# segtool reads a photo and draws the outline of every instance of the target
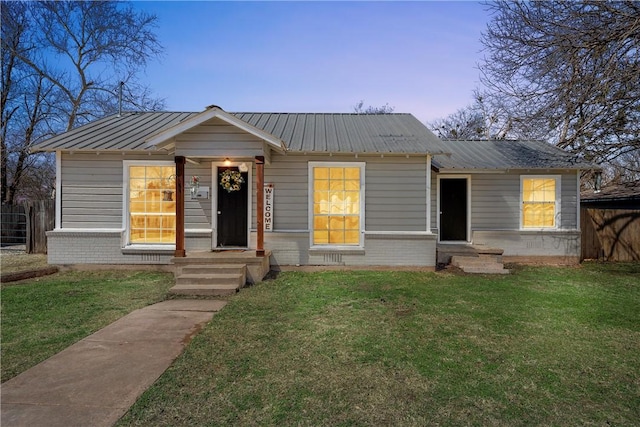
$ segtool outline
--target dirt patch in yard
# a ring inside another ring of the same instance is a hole
[[[0,270],[2,283],[37,276],[29,276],[28,273],[41,271],[45,274],[51,274],[55,271],[47,264],[47,254],[26,254],[23,247],[11,247],[4,247],[0,249]],[[27,275],[26,278],[22,276]]]

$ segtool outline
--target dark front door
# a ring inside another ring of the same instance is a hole
[[[247,220],[248,198],[248,174],[244,172],[240,174],[244,182],[238,185],[240,190],[228,191],[221,185],[222,175],[225,170],[238,171],[237,167],[218,167],[217,210],[217,247],[247,247],[248,243],[247,240],[248,224]],[[231,184],[234,185],[233,179]]]
[[[467,241],[467,179],[440,179],[440,241]]]

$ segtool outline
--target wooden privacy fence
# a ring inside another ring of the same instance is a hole
[[[596,259],[608,261],[640,261],[640,210],[624,209],[581,208],[582,259]]]
[[[55,225],[55,200],[44,200],[40,201],[26,202],[19,205],[2,205],[2,245],[17,244],[25,244],[27,253],[47,253],[47,247],[46,232],[53,229]]]

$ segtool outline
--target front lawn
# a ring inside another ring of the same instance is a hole
[[[97,272],[68,272],[21,282],[3,284],[1,291],[2,310],[1,317],[1,377],[3,382],[31,367],[134,310],[163,300],[169,288],[173,283],[173,275],[168,273],[119,271],[101,271]]]
[[[587,264],[574,268],[522,267],[509,276],[474,276],[445,273],[365,272],[281,273],[278,278],[241,291],[190,344],[186,350],[120,421],[120,425],[523,425],[637,425],[640,418],[640,264]]]

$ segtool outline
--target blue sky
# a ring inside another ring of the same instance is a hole
[[[202,111],[207,105],[216,104],[228,111],[302,112],[352,112],[355,104],[362,99],[366,105],[380,106],[387,103],[398,112],[412,113],[422,121],[443,117],[471,103],[473,89],[478,86],[477,64],[482,56],[479,38],[489,18],[484,6],[474,2],[218,2],[211,1],[184,2],[135,2],[134,7],[158,15],[157,35],[165,48],[163,59],[147,68],[144,78],[158,96],[164,98],[169,111]]]

